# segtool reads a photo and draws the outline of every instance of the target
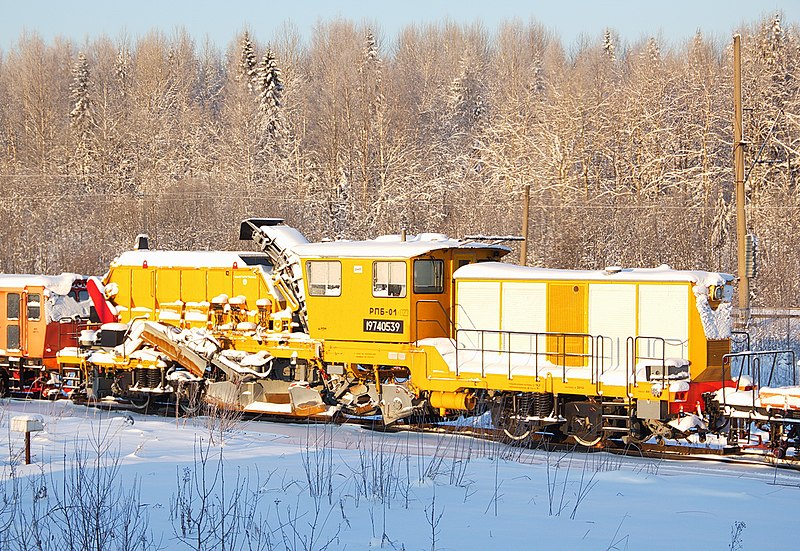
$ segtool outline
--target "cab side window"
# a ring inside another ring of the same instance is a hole
[[[342,269],[340,261],[307,261],[306,265],[308,276],[308,291],[310,296],[341,296],[342,274]]]
[[[414,260],[414,292],[420,294],[440,294],[444,292],[444,262],[441,260],[424,260]]]
[[[37,321],[40,319],[41,313],[41,295],[37,293],[28,295],[27,310],[27,316],[28,320]]]
[[[378,297],[406,297],[406,263],[401,261],[377,261],[373,263],[373,296]]]
[[[19,322],[7,325],[6,330],[6,348],[13,350],[19,350],[20,346],[20,331]],[[20,293],[9,293],[6,295],[7,301],[7,320],[18,320],[20,315]]]
[[[7,293],[7,319],[12,320],[19,319],[20,309],[20,294],[16,293]]]

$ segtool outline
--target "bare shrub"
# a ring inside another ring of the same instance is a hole
[[[210,445],[223,445],[228,437],[240,429],[245,414],[242,410],[225,407],[211,403],[207,403],[204,408],[205,415],[204,419],[209,438]]]
[[[163,548],[152,532],[146,506],[141,499],[141,488],[137,477],[127,486],[123,481],[119,452],[112,448],[110,423],[97,423],[87,443],[77,443],[70,455],[65,450],[61,472],[51,470],[48,476],[42,468],[39,474],[25,478],[11,476],[3,487],[0,514],[3,544],[7,549],[70,550],[144,551]]]

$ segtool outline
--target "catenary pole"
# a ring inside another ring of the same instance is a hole
[[[744,165],[744,153],[742,103],[741,64],[741,36],[737,33],[734,37],[734,156],[737,243],[737,270],[739,278],[739,320],[742,325],[746,325],[750,315],[750,283],[746,268],[746,252],[745,248],[746,230]]]

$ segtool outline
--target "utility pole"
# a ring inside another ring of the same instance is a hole
[[[739,278],[739,321],[743,327],[750,319],[750,284],[746,266],[746,250],[745,243],[747,230],[745,209],[744,154],[742,102],[741,67],[741,38],[739,34],[735,34],[733,47],[734,59],[734,145],[735,191],[737,231],[737,270]]]
[[[524,267],[527,263],[527,250],[528,236],[529,214],[530,190],[530,185],[526,184],[524,187],[523,204],[522,223],[521,234],[523,239],[522,240],[520,250],[520,258],[519,263]]]

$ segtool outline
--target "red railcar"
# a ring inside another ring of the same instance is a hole
[[[0,396],[16,395],[55,396],[68,393],[77,383],[77,377],[70,373],[61,373],[56,358],[57,352],[64,347],[77,345],[80,332],[91,325],[91,303],[87,289],[87,277],[66,273],[56,276],[0,274]]]

